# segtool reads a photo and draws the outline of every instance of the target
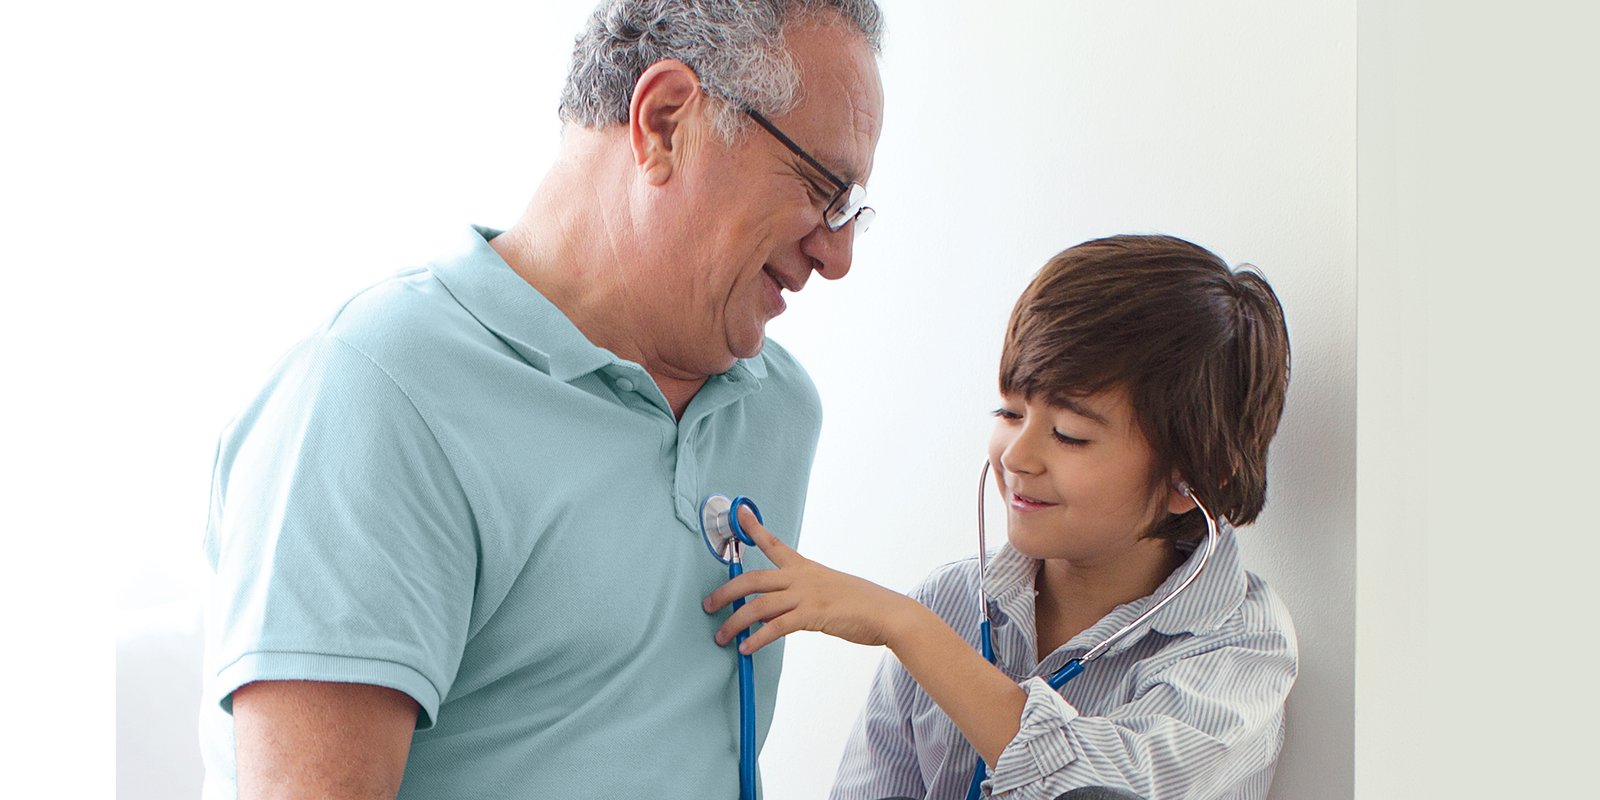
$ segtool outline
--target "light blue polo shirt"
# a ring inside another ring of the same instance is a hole
[[[737,796],[738,695],[734,652],[711,638],[723,617],[703,613],[700,600],[727,577],[701,541],[697,505],[708,492],[751,496],[778,537],[795,544],[820,422],[820,402],[805,371],[776,343],[705,383],[678,421],[648,373],[589,342],[558,309],[515,273],[486,242],[496,231],[469,231],[457,252],[362,291],[279,363],[264,389],[223,433],[216,458],[205,550],[215,572],[207,608],[207,698],[202,723],[207,799],[236,796],[230,693],[250,681],[284,679],[355,682],[394,687],[421,706],[400,798],[696,798]],[[759,742],[770,726],[783,650],[772,645],[755,656]],[[751,568],[771,566],[752,549]]]

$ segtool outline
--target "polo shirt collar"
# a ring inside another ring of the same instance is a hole
[[[463,307],[532,366],[565,383],[613,364],[631,364],[593,343],[557,307],[508,265],[488,242],[503,231],[475,225],[463,234],[453,249],[428,264],[431,271]],[[762,356],[751,359],[740,359],[730,371],[762,380],[768,373]]]
[[[1247,580],[1232,527],[1219,521],[1219,536],[1215,553],[1193,584],[1144,624],[1111,648],[1107,654],[1121,651],[1141,639],[1149,629],[1165,635],[1197,634],[1219,627],[1243,602],[1247,588]],[[1019,553],[1006,542],[990,559],[984,584],[994,610],[1023,627],[1030,642],[1036,639],[1034,606],[1035,582],[1040,561]],[[1064,648],[1088,649],[1118,630],[1173,590],[1189,575],[1205,548],[1203,544],[1151,594],[1118,607],[1087,630],[1074,637]]]

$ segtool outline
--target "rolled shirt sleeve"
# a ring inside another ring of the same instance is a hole
[[[1037,676],[1020,684],[1028,694],[1018,734],[1003,751],[986,784],[986,795],[1002,800],[1052,799],[1069,789],[1086,786],[1106,786],[1128,789],[1149,800],[1215,796],[1271,765],[1281,743],[1283,706],[1296,674],[1295,643],[1275,630],[1202,641],[1203,648],[1181,657],[1144,679],[1134,699],[1101,715],[1083,715]]]

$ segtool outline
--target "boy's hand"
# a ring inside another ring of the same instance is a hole
[[[739,631],[759,621],[766,625],[750,633],[740,652],[750,655],[782,636],[801,630],[817,631],[863,645],[886,645],[908,617],[924,609],[906,596],[860,578],[828,568],[806,558],[770,534],[743,505],[738,510],[740,525],[778,569],[750,571],[725,583],[704,599],[703,609],[714,614],[739,597],[759,594],[728,618],[714,636],[719,646],[734,640]]]

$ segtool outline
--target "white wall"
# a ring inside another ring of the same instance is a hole
[[[13,283],[5,296],[7,357],[30,377],[29,391],[4,400],[23,459],[6,461],[17,555],[3,566],[18,598],[49,597],[72,620],[194,597],[213,438],[283,350],[352,291],[428,254],[430,243],[467,221],[504,225],[514,219],[556,146],[555,102],[571,41],[590,0],[419,5],[291,2],[255,7],[163,0],[134,7],[61,6],[17,12],[0,55],[32,122],[4,164],[28,189],[5,199]],[[1001,326],[1017,293],[1047,256],[1082,239],[1122,231],[1175,233],[1262,268],[1283,297],[1296,350],[1290,406],[1273,453],[1271,503],[1259,523],[1242,534],[1249,564],[1272,580],[1297,617],[1304,660],[1275,797],[1340,798],[1352,794],[1355,572],[1356,70],[1356,1],[884,2],[891,31],[882,65],[889,106],[871,191],[881,214],[845,282],[813,285],[772,330],[811,367],[828,414],[811,490],[803,547],[810,555],[900,589],[973,547],[973,488],[988,429]],[[879,653],[805,635],[794,639],[764,766],[773,800],[821,796]],[[36,682],[70,664],[104,669],[109,659],[55,615],[19,615],[19,630],[58,653],[24,674]],[[109,753],[108,731],[81,732],[52,695],[33,701],[45,733]],[[69,757],[41,755],[39,773],[99,795],[105,783]],[[60,578],[80,561],[79,548],[104,572],[83,591],[64,591]],[[88,716],[105,713],[110,688],[67,678]]]
[[[1595,253],[1600,127],[1594,100],[1600,55],[1590,40],[1600,21],[1594,5],[1543,0],[1511,7],[1432,0],[1361,0],[1359,522],[1356,755],[1358,796],[1365,798],[1579,797],[1593,794],[1593,747],[1600,704],[1592,680],[1592,575],[1600,554],[1594,510],[1600,430],[1595,418],[1596,344],[1594,303],[1600,296],[1600,260]]]

